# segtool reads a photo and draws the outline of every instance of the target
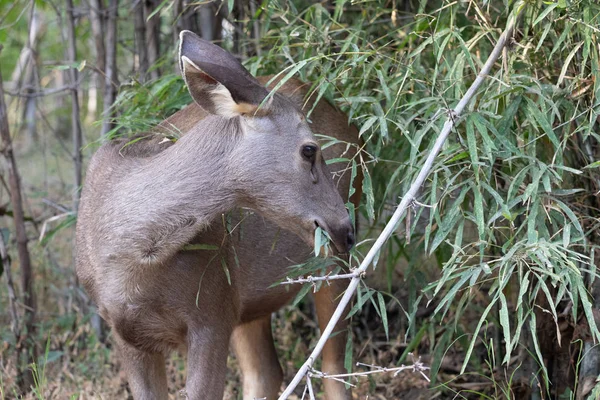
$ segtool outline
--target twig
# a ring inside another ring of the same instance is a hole
[[[60,204],[54,202],[46,198],[42,198],[42,202],[45,204],[50,206],[62,212],[63,213],[70,213],[73,211]]]
[[[76,85],[68,85],[57,88],[44,90],[36,92],[24,92],[20,91],[16,92],[6,91],[6,94],[13,97],[29,98],[33,98],[42,97],[53,95],[60,93],[77,89],[78,85],[84,80],[80,79]]]
[[[361,275],[355,271],[350,273],[334,275],[316,276],[309,275],[305,277],[301,276],[296,279],[292,279],[286,276],[286,281],[281,282],[280,285],[302,284],[309,283],[314,283],[320,281],[326,281],[342,279],[351,279]]]
[[[517,19],[524,7],[523,1],[516,3],[514,16],[510,16],[505,30],[502,34],[479,74],[458,104],[448,115],[446,121],[427,158],[420,172],[399,205],[388,223],[365,258],[356,272],[362,274],[370,265],[384,244],[395,231],[406,210],[414,200],[418,191],[426,179],[441,148],[462,112],[471,100],[496,61],[499,57],[508,39],[512,34]],[[310,369],[316,359],[322,351],[325,344],[354,294],[361,280],[360,275],[352,279],[329,322],[323,332],[313,351],[278,400],[287,399]]]
[[[312,369],[308,372],[307,376],[325,379],[331,379],[340,381],[345,383],[344,378],[364,376],[380,373],[394,372],[394,377],[398,375],[401,371],[409,370],[420,373],[428,383],[431,380],[426,376],[424,372],[430,369],[421,362],[420,358],[415,361],[413,357],[413,365],[402,365],[399,367],[384,367],[357,362],[355,366],[366,366],[373,369],[368,371],[356,372],[351,373],[330,375],[323,372]],[[412,352],[408,354],[412,356]]]
[[[313,389],[311,380],[309,375],[307,375],[307,384],[309,395],[311,400],[315,400],[315,397]]]
[[[43,241],[46,231],[48,223],[53,222],[62,218],[70,216],[75,214],[71,211],[69,211],[58,215],[56,215],[45,220],[44,221],[40,232],[38,240],[40,244]]]

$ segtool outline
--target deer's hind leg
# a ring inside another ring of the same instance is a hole
[[[126,372],[131,392],[135,400],[164,400],[168,399],[168,390],[165,366],[165,356],[161,353],[153,353],[140,350],[125,341],[115,332],[116,345],[121,361]]]
[[[231,344],[236,354],[242,372],[243,384],[243,400],[251,400],[257,398],[276,399],[283,379],[283,373],[275,350],[271,328],[271,315],[237,326],[232,335]]]

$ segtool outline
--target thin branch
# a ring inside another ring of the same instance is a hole
[[[53,202],[53,201],[46,198],[42,198],[42,202],[45,204],[50,206],[62,212],[63,213],[70,213],[73,211],[60,204]]]
[[[76,85],[68,85],[57,88],[45,90],[34,92],[24,92],[20,91],[18,92],[6,91],[6,94],[13,97],[30,98],[43,97],[58,94],[66,91],[70,91],[77,88],[77,87],[82,80],[81,78]],[[26,89],[28,87],[23,87],[24,88]]]
[[[331,375],[315,370],[311,370],[308,374],[309,376],[324,379],[331,379],[340,381],[345,383],[344,378],[364,376],[381,373],[394,372],[394,376],[397,376],[401,371],[410,370],[421,374],[428,383],[431,380],[423,373],[430,369],[421,362],[419,357],[419,359],[413,361],[413,365],[402,365],[399,367],[382,367],[374,365],[370,365],[361,363],[356,363],[357,366],[366,366],[372,368],[372,370],[352,373]],[[408,354],[412,356],[412,352]]]
[[[305,277],[301,276],[296,279],[292,279],[286,276],[286,281],[281,282],[280,285],[303,284],[308,283],[312,284],[316,282],[322,281],[326,281],[344,279],[352,279],[361,275],[355,271],[350,273],[334,275],[316,276],[309,275]]]
[[[35,346],[28,340],[35,335],[35,314],[36,304],[34,288],[34,278],[28,244],[20,179],[14,154],[8,122],[8,118],[1,76],[0,73],[0,135],[2,143],[1,151],[5,157],[8,173],[8,181],[10,188],[10,198],[13,210],[13,220],[16,236],[18,255],[21,273],[21,288],[25,309],[23,326],[26,330],[22,337],[26,345],[21,350],[25,366],[35,360]],[[24,393],[34,384],[31,371],[24,371],[20,388]],[[32,349],[28,349],[27,345],[32,345]],[[2,46],[0,44],[0,53]]]
[[[395,231],[405,212],[412,203],[425,180],[429,174],[435,160],[456,122],[465,108],[472,99],[502,52],[509,38],[512,34],[516,21],[524,6],[524,2],[518,2],[515,7],[516,12],[509,19],[507,26],[477,77],[455,108],[448,113],[446,121],[427,158],[420,172],[399,205],[388,223],[365,258],[356,272],[361,274],[366,271],[384,244]],[[329,322],[311,354],[281,395],[278,400],[286,400],[312,367],[313,363],[322,351],[325,344],[350,301],[361,280],[360,275],[352,279]]]
[[[313,391],[312,383],[310,377],[310,375],[307,375],[307,382],[308,392],[311,400],[315,400],[314,389]]]

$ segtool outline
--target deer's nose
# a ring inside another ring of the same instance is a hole
[[[342,225],[335,229],[334,234],[332,238],[339,252],[342,253],[348,252],[355,244],[355,237],[353,228],[349,221],[347,223]]]
[[[355,236],[353,231],[351,230],[352,231],[348,232],[346,240],[346,248],[348,252],[354,245],[355,243]]]
[[[350,221],[349,216],[343,220],[337,223],[326,224],[319,220],[315,220],[315,226],[323,229],[327,231],[335,247],[339,253],[346,253],[355,245],[355,239],[354,230]]]

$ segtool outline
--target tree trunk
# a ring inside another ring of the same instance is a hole
[[[256,4],[254,0],[249,0],[249,4],[251,13],[251,18],[253,19],[252,26],[252,40],[254,44],[255,49],[255,55],[261,57],[260,36],[260,24],[259,20],[255,18],[256,12],[257,11]]]
[[[151,68],[150,77],[153,81],[159,78],[160,73],[159,69],[155,65],[159,58],[160,54],[160,13],[157,13],[150,18],[149,17],[156,9],[160,5],[160,1],[154,0],[144,0],[144,14],[146,22],[146,41],[148,52],[148,63]]]
[[[144,7],[143,0],[137,0],[134,6],[133,12],[134,16],[135,38],[135,43],[137,55],[137,64],[140,82],[145,82],[148,69],[148,55],[146,41],[146,27],[144,15]]]
[[[110,0],[108,4],[108,14],[106,24],[106,73],[104,87],[104,106],[103,111],[104,115],[104,119],[102,123],[102,136],[106,135],[114,126],[113,119],[113,112],[110,108],[117,97],[117,90],[119,86],[119,78],[117,72],[117,21],[119,5],[119,0]]]
[[[114,102],[116,98],[118,86],[117,61],[117,32],[118,0],[110,0],[109,2],[106,28],[106,65],[105,84],[104,105],[103,110],[104,118],[102,126],[101,135],[104,136],[112,129],[114,125],[112,121],[113,116],[113,112],[110,108]]]
[[[27,41],[20,54],[19,59],[12,75],[12,81],[17,91],[27,95],[39,91],[39,79],[36,56],[36,51],[38,40],[44,28],[44,23],[41,15],[33,5],[29,17],[29,28]],[[37,97],[28,95],[25,99],[25,105],[23,108],[23,119],[26,123],[22,125],[26,132],[26,147],[28,147],[38,140],[36,121]]]
[[[173,27],[172,32],[173,43],[175,48],[177,48],[179,37],[179,33],[181,30],[180,20],[179,20],[183,7],[183,0],[174,0],[173,7],[173,22],[171,26]]]
[[[106,59],[106,54],[104,40],[104,31],[103,16],[104,12],[102,2],[101,0],[89,0],[89,17],[94,40],[96,56],[95,94],[96,98],[96,118],[99,117],[101,110],[101,100],[105,93],[105,81]]]
[[[176,40],[178,40],[178,35],[181,30],[190,30],[196,33],[199,33],[199,29],[196,17],[196,8],[195,4],[193,0],[176,0],[174,7],[174,17],[176,21],[175,27],[176,26],[175,32]]]
[[[81,152],[82,142],[81,122],[79,117],[80,113],[78,94],[78,70],[74,67],[70,67],[70,80],[72,104],[72,134],[73,152],[74,174],[74,188],[72,196],[73,212],[77,213],[79,204],[80,190],[82,183],[82,156]],[[77,59],[76,50],[75,23],[73,13],[73,0],[66,0],[67,6],[67,14],[68,60],[71,65],[75,64]]]
[[[220,41],[222,37],[221,33],[222,27],[223,14],[219,9],[222,5],[215,2],[212,2],[201,5],[199,10],[200,28],[201,37],[205,40],[210,41]]]
[[[34,288],[34,279],[28,245],[28,240],[26,231],[19,176],[16,162],[14,157],[11,138],[9,130],[8,119],[1,76],[0,73],[0,134],[2,141],[2,152],[6,160],[10,190],[10,197],[13,210],[13,221],[16,234],[17,248],[21,271],[22,301],[24,306],[24,316],[23,321],[25,330],[17,344],[24,364],[29,365],[35,358],[35,350],[33,337],[35,333],[35,328],[34,324],[36,307]],[[18,382],[22,392],[26,392],[34,383],[30,368],[24,372],[22,382]]]

